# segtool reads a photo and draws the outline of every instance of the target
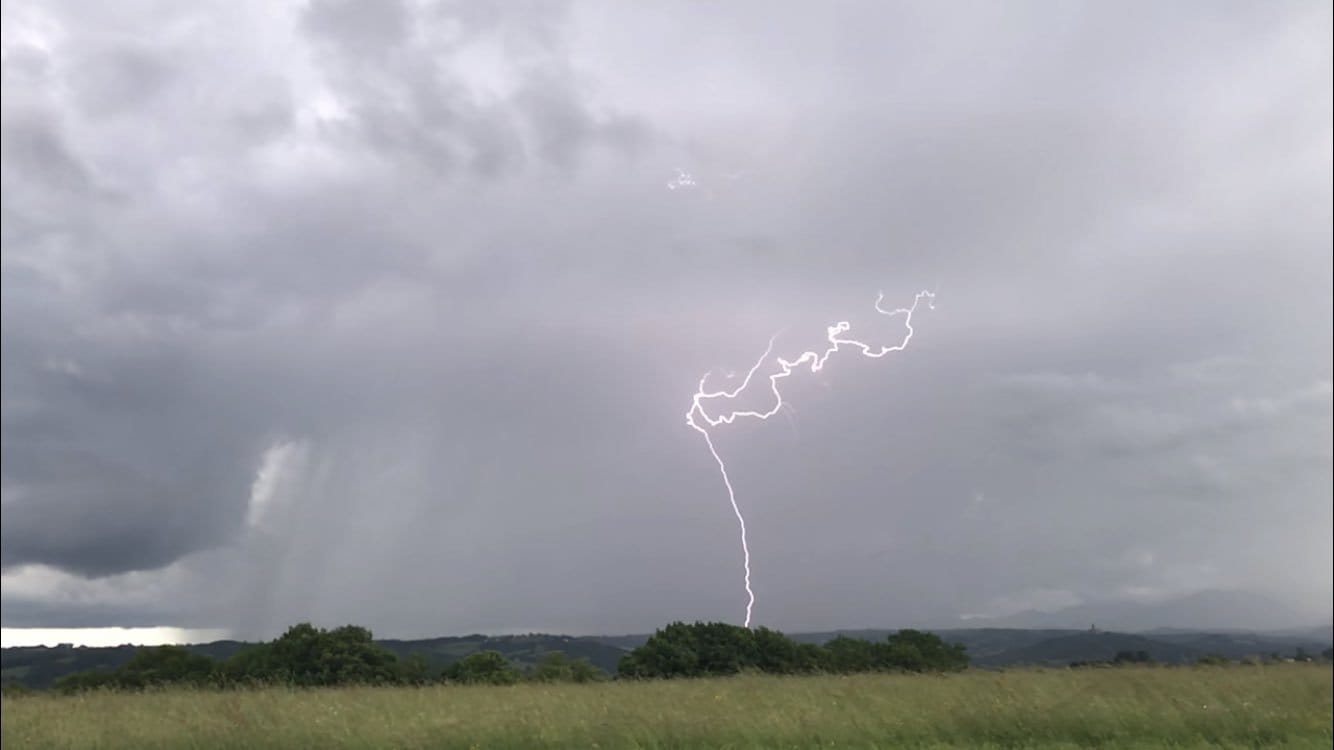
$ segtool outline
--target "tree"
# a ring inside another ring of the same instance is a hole
[[[195,653],[182,646],[174,645],[166,645],[156,647],[140,648],[131,659],[114,673],[115,681],[119,687],[139,688],[153,685],[178,684],[200,686],[213,682],[216,676],[217,664],[214,660],[204,655]]]
[[[714,676],[735,674],[745,668],[761,668],[755,633],[744,627],[718,622],[688,624],[675,622],[659,630],[643,645],[621,659],[617,669],[621,675],[633,677],[679,677]],[[765,637],[770,647],[774,647],[783,636],[769,632]]]
[[[451,681],[470,684],[513,684],[519,681],[520,674],[503,655],[496,651],[487,650],[473,653],[456,662],[445,669],[442,676]]]
[[[819,644],[811,643],[797,643],[796,662],[796,671],[804,673],[809,673],[826,671],[826,652]]]
[[[1145,664],[1154,662],[1151,656],[1147,651],[1141,650],[1134,651],[1125,650],[1117,652],[1113,659],[1113,663],[1118,664]]]
[[[888,636],[881,658],[877,660],[877,667],[918,672],[933,671],[937,672],[958,671],[967,667],[969,661],[964,645],[947,643],[936,634],[906,628]]]
[[[533,669],[531,675],[532,679],[541,682],[563,682],[571,680],[572,670],[570,661],[562,651],[551,651],[539,660]]]
[[[57,680],[54,685],[57,690],[67,694],[102,689],[109,689],[119,687],[115,679],[115,673],[104,671],[85,671],[67,675]]]
[[[829,671],[837,673],[852,673],[876,670],[878,658],[876,644],[866,640],[844,636],[839,636],[826,643],[824,647],[825,657],[823,666]]]
[[[951,671],[964,669],[969,661],[963,645],[947,643],[934,634],[913,630],[902,630],[877,643],[841,635],[821,647],[814,644],[798,644],[780,632],[761,627],[754,630],[722,623],[696,623],[689,625],[677,622],[657,631],[645,644],[623,657],[618,667],[619,675],[633,677],[663,677],[729,675],[750,668],[777,675],[821,671],[848,673],[882,670]]]
[[[601,679],[602,673],[585,658],[571,660],[562,651],[550,651],[533,668],[531,674],[532,679],[541,682],[570,682],[583,683],[595,681]]]
[[[780,632],[759,626],[752,634],[755,655],[754,666],[766,673],[785,674],[814,671],[818,666],[818,659],[808,661],[801,646]]]
[[[375,644],[371,632],[365,628],[349,625],[330,630],[319,629],[309,623],[301,623],[291,627],[279,638],[237,653],[225,664],[224,673],[230,681],[245,682],[283,683],[300,686],[352,684],[385,684],[395,682],[399,674],[397,658],[393,653]]]
[[[426,657],[420,653],[414,653],[404,659],[399,660],[396,665],[396,682],[408,685],[425,685],[433,681],[430,665]]]
[[[580,658],[571,662],[570,667],[570,678],[572,682],[579,683],[588,683],[600,681],[606,679],[605,673],[586,658]]]
[[[215,683],[218,678],[218,664],[211,658],[193,652],[182,646],[169,645],[141,648],[124,664],[112,671],[92,671],[70,674],[56,682],[55,687],[62,692],[69,693],[98,689],[120,689],[137,690],[155,686],[171,685],[202,686]]]
[[[639,677],[650,677],[696,676],[700,674],[699,656],[697,650],[696,630],[703,624],[687,625],[677,621],[659,630],[642,645],[623,657],[618,665],[618,672],[624,676]]]

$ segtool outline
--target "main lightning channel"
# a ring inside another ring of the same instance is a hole
[[[717,399],[732,400],[745,391],[760,368],[771,356],[776,337],[771,337],[764,352],[748,371],[740,384],[732,390],[706,391],[707,372],[700,380],[685,422],[703,435],[710,452],[719,467],[731,506],[739,524],[744,570],[744,585],[747,596],[744,626],[750,627],[755,598],[751,583],[751,562],[745,518],[737,502],[735,492],[725,463],[714,445],[709,428],[732,423],[743,417],[767,420],[785,406],[777,381],[788,377],[799,367],[808,364],[811,373],[820,371],[832,355],[844,345],[858,348],[864,357],[880,358],[890,353],[905,350],[913,336],[912,317],[923,300],[934,310],[934,292],[925,290],[917,293],[911,306],[889,310],[883,308],[884,293],[879,293],[874,309],[880,314],[892,317],[903,315],[906,332],[901,342],[892,346],[881,345],[879,349],[858,340],[842,337],[851,330],[850,322],[843,321],[827,328],[828,347],[822,352],[806,351],[793,360],[775,357],[779,370],[768,376],[774,400],[772,408],[762,411],[752,409],[728,411],[711,417],[703,403]]]

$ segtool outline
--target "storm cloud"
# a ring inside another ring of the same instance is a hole
[[[879,360],[844,359],[789,382],[790,414],[716,431],[751,529],[758,622],[787,629],[957,623],[959,617],[1100,601],[1147,601],[1214,589],[1265,591],[1311,622],[1328,617],[1331,594],[1331,299],[1331,15],[1321,4],[852,3],[786,8],[763,3],[647,9],[635,5],[314,0],[307,3],[5,4],[3,51],[3,614],[5,626],[176,625],[264,637],[297,620],[363,623],[390,637],[500,631],[633,632],[685,618],[739,620],[744,605],[736,524],[708,450],[683,417],[704,371],[747,368],[775,332],[780,354],[818,346],[827,325],[845,319],[870,336],[893,336],[871,309],[879,290],[895,305],[930,287],[938,293],[907,351]],[[680,169],[696,184],[668,191]]]

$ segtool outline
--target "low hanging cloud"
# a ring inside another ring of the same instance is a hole
[[[6,4],[3,46],[3,622],[5,626],[148,625],[221,628],[261,637],[297,620],[365,623],[390,636],[514,630],[643,631],[672,619],[738,619],[744,604],[735,525],[710,456],[683,420],[696,380],[710,368],[745,368],[777,330],[781,352],[817,346],[828,323],[868,316],[877,289],[897,305],[925,286],[939,294],[908,350],[875,363],[849,362],[791,382],[792,419],[718,431],[752,529],[758,622],[786,628],[955,623],[961,615],[1237,588],[1267,590],[1307,619],[1327,618],[1331,587],[1331,64],[1329,8],[1289,5],[939,7],[925,2],[780,9],[758,3],[647,12],[629,5],[315,1],[303,3],[207,3],[153,10],[63,2]],[[666,189],[683,172],[698,185]]]

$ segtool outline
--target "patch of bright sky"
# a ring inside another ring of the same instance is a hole
[[[171,627],[110,627],[106,628],[0,628],[0,646],[5,648],[72,644],[76,646],[99,647],[117,646],[126,644],[148,646],[180,644],[206,643],[229,638],[228,631],[221,629],[190,629]]]

